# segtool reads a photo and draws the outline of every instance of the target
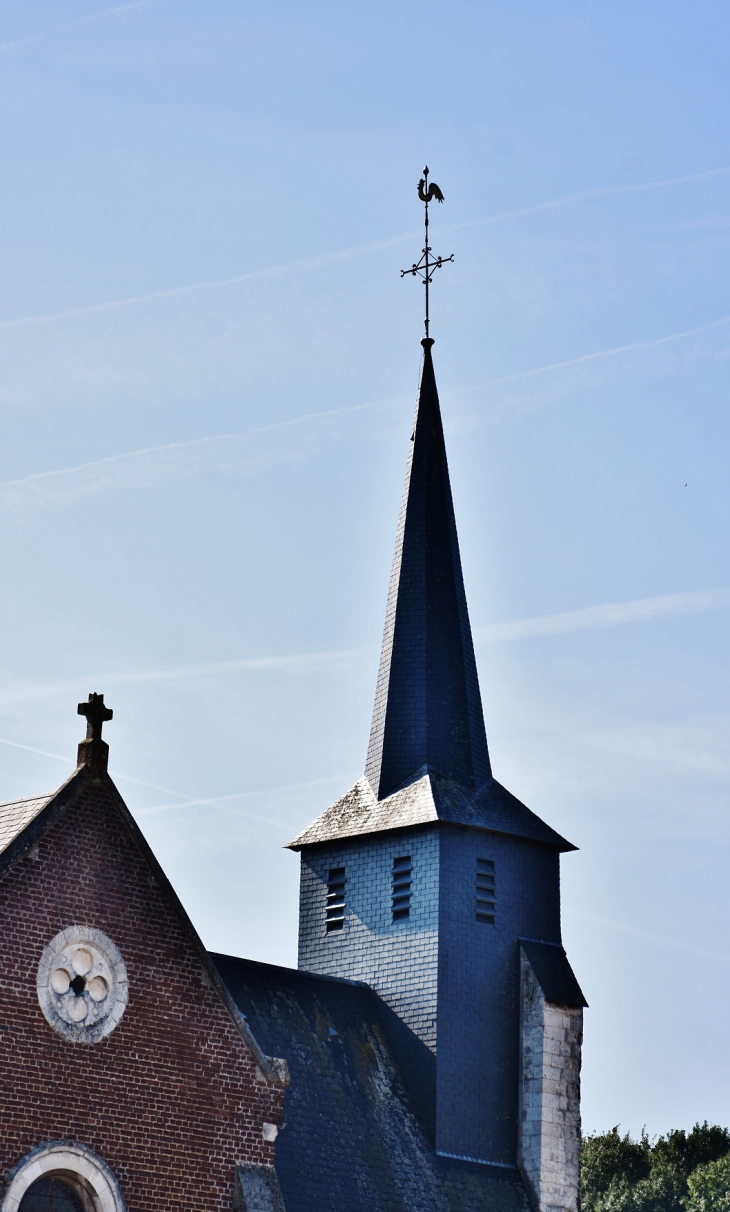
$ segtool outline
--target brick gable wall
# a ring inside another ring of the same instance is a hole
[[[33,1147],[49,1140],[68,1139],[87,1145],[106,1160],[115,1173],[130,1212],[230,1212],[233,1203],[235,1166],[244,1162],[274,1164],[274,1145],[263,1140],[263,1124],[282,1122],[284,1087],[262,1080],[253,1057],[218,992],[214,989],[172,900],[157,880],[113,807],[111,791],[103,783],[87,784],[80,797],[40,840],[37,858],[24,858],[0,883],[0,1179]],[[105,1040],[94,1045],[68,1043],[47,1024],[37,1000],[36,972],[43,949],[59,931],[73,924],[91,925],[107,934],[121,950],[129,977],[129,1002],[120,1024]]]

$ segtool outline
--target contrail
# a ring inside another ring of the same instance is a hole
[[[121,780],[177,797],[178,802],[164,805],[157,805],[133,810],[135,816],[154,813],[159,813],[191,807],[207,806],[216,807],[235,815],[242,816],[286,828],[290,827],[288,823],[276,821],[271,818],[227,807],[231,801],[263,797],[335,782],[347,783],[348,779],[355,777],[351,774],[337,775],[272,788],[229,794],[224,796],[201,798],[186,796],[182,792],[175,791],[113,771],[111,776],[116,780]],[[15,748],[63,762],[68,765],[74,764],[71,758],[0,737],[0,743]]]
[[[490,380],[479,386],[480,388],[524,379],[552,371],[622,354],[664,345],[702,334],[730,323],[730,314],[700,326],[664,336],[589,353],[534,369],[515,373]],[[476,390],[476,388],[461,390]]]
[[[496,643],[619,626],[661,618],[722,609],[730,607],[730,587],[679,593],[601,605],[474,628],[474,640],[483,643]],[[64,694],[72,695],[91,685],[103,686],[144,684],[181,681],[205,677],[270,670],[327,667],[349,661],[374,660],[378,650],[374,644],[351,649],[234,659],[226,661],[204,662],[164,668],[86,675],[51,683],[30,683],[17,689],[7,691],[0,696],[0,707],[7,708],[22,702],[38,700]],[[165,793],[184,798],[182,794],[160,787]],[[66,761],[58,755],[31,750]],[[20,748],[29,747],[6,741]]]
[[[94,679],[99,683],[118,684],[128,684],[176,681],[213,675],[272,669],[292,669],[341,663],[375,653],[375,647],[351,649],[299,654],[257,657],[179,666],[171,669],[145,670],[113,674]]]
[[[277,422],[245,432],[219,435],[137,450],[78,465],[0,483],[0,511],[16,515],[25,511],[71,502],[94,493],[120,487],[149,487],[210,472],[250,474],[272,465],[290,461],[319,448],[322,441],[337,436],[338,423],[351,423],[359,414],[380,408],[386,409],[411,400],[411,394],[309,414],[291,420]]]
[[[231,794],[224,796],[209,798],[187,799],[178,803],[148,807],[134,810],[135,816],[144,814],[159,813],[199,806],[209,806],[221,809],[233,815],[241,816],[290,829],[290,824],[256,814],[228,807],[231,801],[264,797],[336,782],[346,784],[358,775],[351,772],[344,775],[335,775],[277,787]]]
[[[12,747],[62,762],[68,765],[75,766],[75,761],[67,755],[60,755],[31,746],[4,738],[0,738],[0,743]],[[168,794],[178,798],[183,797],[184,793],[173,790],[128,776],[116,772],[113,777],[153,790]]]
[[[127,452],[67,468],[33,474],[24,478],[0,483],[0,512],[17,516],[26,511],[71,502],[101,491],[123,487],[150,487],[211,472],[234,474],[252,474],[266,467],[299,458],[318,448],[325,438],[334,436],[332,426],[338,422],[346,423],[372,409],[394,407],[412,399],[407,395],[305,415],[245,432],[213,436]],[[701,335],[730,324],[730,314],[704,324],[660,337],[595,351],[535,368],[499,377],[449,392],[447,396],[454,397],[626,354],[660,347]]]
[[[46,751],[28,745],[13,741],[4,738],[0,738],[0,743],[29,752],[69,764],[73,764],[71,758]]]
[[[462,223],[442,226],[439,230],[457,230],[470,227],[495,223],[585,201],[597,197],[644,192],[730,174],[730,165],[695,173],[657,181],[633,184],[598,187],[578,192],[481,219],[472,220]]]
[[[487,643],[492,643],[620,626],[626,624],[691,613],[697,613],[727,608],[730,604],[730,588],[722,588],[693,592],[679,593],[595,606],[572,611],[528,618],[474,629],[475,640]]]
[[[133,0],[133,2],[115,6],[75,20],[60,26],[0,45],[0,52],[4,52],[15,48],[24,46],[76,27],[91,23],[101,19],[127,11],[146,7],[153,3],[158,3],[162,0]]]
[[[578,910],[577,915],[588,920],[592,920],[620,931],[634,935],[647,941],[677,948],[708,959],[726,964],[730,961],[730,957],[704,949],[683,941],[642,929],[614,919]]]
[[[180,681],[239,672],[246,673],[262,670],[313,668],[342,663],[378,653],[375,646],[351,649],[286,655],[267,656],[183,665],[170,668],[88,674],[56,682],[31,684],[0,694],[0,707],[52,697],[61,694],[72,695],[84,692],[84,688],[93,684],[103,686],[144,684]],[[157,788],[173,795],[182,795],[165,788]],[[53,754],[44,754],[50,757],[60,757]]]
[[[405,233],[399,236],[355,246],[256,270],[225,278],[178,286],[108,301],[99,302],[50,313],[43,313],[0,320],[0,329],[42,323],[120,308],[156,300],[161,300],[238,284],[246,282],[303,272],[347,260],[361,255],[393,246],[413,237],[415,233]]]
[[[240,284],[246,282],[318,268],[394,246],[414,237],[416,233],[408,232],[384,240],[360,244],[320,255],[224,278],[173,287],[48,313],[43,313],[0,320],[0,329],[48,322],[206,291]],[[547,210],[575,204],[597,197],[650,191],[730,174],[730,165],[686,175],[646,183],[597,187],[495,215],[454,224],[439,225],[440,231],[457,230],[493,224]],[[128,7],[138,7],[134,4],[106,11],[112,13]],[[160,0],[139,0],[139,4],[157,2]]]

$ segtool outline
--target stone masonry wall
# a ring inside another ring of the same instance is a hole
[[[553,1005],[547,1002],[524,952],[521,956],[521,978],[522,1000],[521,1030],[522,1042],[519,1157],[521,1170],[540,1212],[579,1212],[580,1120],[580,1077],[583,1010]]]
[[[264,1125],[281,1123],[285,1090],[262,1079],[239,1031],[210,981],[173,906],[109,802],[104,783],[91,785],[41,839],[36,858],[25,858],[0,882],[0,1181],[34,1146],[62,1138],[88,1146],[103,1158],[116,1174],[129,1212],[231,1212],[236,1166],[244,1162],[274,1164],[274,1145],[263,1138]],[[70,1043],[51,1028],[40,1010],[35,977],[43,949],[59,931],[76,923],[102,930],[120,948],[129,976],[129,1001],[120,1024],[97,1045]]]

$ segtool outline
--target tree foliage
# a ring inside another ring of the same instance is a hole
[[[730,1153],[718,1159],[699,1166],[688,1176],[688,1192],[687,1205],[688,1212],[730,1212]]]
[[[690,1133],[678,1129],[652,1142],[644,1131],[638,1140],[633,1140],[628,1133],[622,1136],[617,1125],[607,1133],[590,1135],[582,1141],[581,1168],[581,1191],[583,1212],[730,1212],[730,1131],[706,1122],[702,1125],[696,1124]]]
[[[706,1122],[702,1125],[696,1124],[689,1134],[679,1130],[669,1132],[666,1137],[659,1137],[653,1147],[653,1155],[665,1164],[674,1166],[688,1177],[699,1166],[718,1160],[730,1152],[730,1135],[728,1129],[710,1125]]]

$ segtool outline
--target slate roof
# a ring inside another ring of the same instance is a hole
[[[391,575],[366,773],[378,800],[388,796],[425,763],[473,791],[490,778],[491,770],[461,564],[440,409],[431,352],[432,339],[422,341],[424,355]]]
[[[431,352],[433,340],[422,340],[424,355],[390,582],[376,694],[365,775],[289,844],[290,849],[391,830],[440,823],[469,826],[546,843],[565,851],[575,849],[492,777],[462,572],[441,415]]]
[[[492,777],[476,794],[426,767],[418,771],[410,782],[390,796],[378,801],[367,778],[363,778],[287,845],[296,851],[305,846],[339,839],[439,822],[469,826],[550,844],[563,851],[574,850],[574,846],[552,829]]]
[[[559,945],[536,940],[520,939],[521,946],[532,968],[548,1003],[574,1008],[587,1007],[588,1004],[573,972],[564,949]]]
[[[529,1204],[517,1171],[438,1156],[427,1138],[389,1040],[388,1009],[367,985],[215,954],[211,956],[234,1000],[265,1049],[287,1058],[293,1080],[286,1095],[285,1120],[276,1143],[276,1167],[286,1212],[401,1212],[529,1212]]]
[[[21,799],[0,804],[0,855],[4,852],[8,847],[39,814],[53,798],[53,793],[44,796]]]

